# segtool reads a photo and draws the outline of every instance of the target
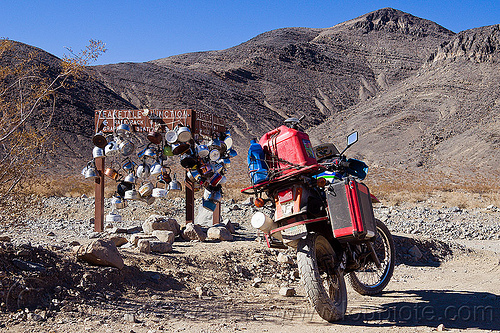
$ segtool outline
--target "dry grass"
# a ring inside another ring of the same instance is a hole
[[[94,182],[83,179],[78,175],[73,176],[57,177],[41,181],[31,182],[22,192],[26,195],[33,195],[44,197],[56,196],[65,197],[79,197],[85,194],[90,197],[94,197]],[[224,198],[227,199],[234,199],[238,201],[247,198],[247,196],[240,193],[241,189],[249,186],[249,183],[247,184],[241,181],[236,182],[229,180],[228,183],[223,186]],[[116,190],[117,183],[105,177],[105,197],[111,197]],[[183,191],[170,193],[169,197],[185,197],[183,177],[177,177],[183,186]],[[199,191],[194,194],[196,198],[201,197],[204,191]],[[137,186],[137,189],[140,185],[140,182]]]
[[[418,174],[409,171],[393,170],[378,168],[371,168],[365,182],[369,187],[371,192],[379,198],[384,205],[395,206],[411,206],[420,203],[432,207],[449,207],[456,206],[462,208],[482,208],[492,205],[500,207],[500,188],[499,183],[491,179],[478,176],[471,178],[453,176]],[[45,197],[54,196],[78,197],[84,194],[90,197],[94,195],[94,182],[84,180],[79,174],[70,176],[47,178],[30,182],[30,186],[26,187],[23,192],[26,195],[33,195]],[[227,174],[228,182],[223,186],[224,198],[239,201],[249,198],[241,193],[240,190],[250,185],[246,170],[232,165]],[[105,196],[109,197],[116,191],[116,183],[106,178]],[[184,197],[185,191],[171,193],[170,197]],[[195,198],[199,198],[203,195],[203,191],[195,192]],[[178,179],[182,182],[183,177],[179,177],[182,173],[177,171]]]
[[[92,196],[94,195],[94,182],[85,180],[80,175],[72,175],[70,176],[60,176],[47,178],[29,182],[29,185],[24,188],[23,192],[27,194],[32,194],[43,197],[57,196],[64,197],[78,197],[83,195]],[[106,187],[110,187],[109,181]]]
[[[424,202],[429,206],[434,207],[449,207],[456,206],[462,208],[483,208],[489,205],[494,205],[500,208],[500,187],[499,183],[491,179],[477,175],[474,177],[461,177],[457,175],[418,174],[408,171],[400,171],[381,169],[370,170],[366,183],[370,188],[371,193],[375,195],[386,205],[400,206],[413,205]]]

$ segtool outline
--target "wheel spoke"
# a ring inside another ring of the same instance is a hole
[[[381,291],[386,286],[390,279],[394,266],[394,251],[392,237],[386,227],[381,222],[377,221],[377,234],[376,238],[372,244],[372,246],[380,262],[380,267],[377,266],[370,257],[366,258],[369,260],[359,269],[350,273],[350,280],[355,290],[365,295],[373,295]]]

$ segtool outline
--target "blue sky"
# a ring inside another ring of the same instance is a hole
[[[33,45],[60,57],[67,53],[65,47],[71,47],[76,51],[85,47],[90,39],[103,40],[108,50],[96,64],[124,62],[141,62],[189,52],[224,49],[241,43],[265,31],[286,27],[326,28],[380,8],[390,7],[404,11],[416,16],[431,20],[455,32],[487,25],[500,24],[500,1],[466,0],[446,1],[442,0],[426,1],[354,1],[315,1],[231,0],[157,1],[145,0],[141,1],[91,0],[86,1],[70,0],[0,0],[0,36]]]

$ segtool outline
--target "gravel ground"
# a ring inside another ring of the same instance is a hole
[[[230,331],[267,332],[283,331],[296,332],[358,332],[361,328],[368,332],[381,332],[391,328],[403,332],[430,332],[442,323],[456,331],[472,328],[482,332],[495,327],[493,319],[479,322],[417,318],[411,322],[384,316],[392,311],[402,311],[408,307],[432,308],[439,313],[446,313],[446,306],[477,304],[495,309],[500,293],[490,275],[496,275],[500,266],[497,253],[472,251],[454,243],[463,241],[499,243],[499,211],[494,207],[463,211],[455,207],[436,209],[423,207],[377,207],[374,214],[386,223],[393,233],[396,247],[396,270],[387,291],[378,297],[366,297],[349,290],[348,317],[341,323],[327,324],[318,317],[309,305],[298,275],[293,250],[281,251],[266,248],[250,225],[250,218],[257,210],[246,202],[225,201],[222,206],[223,218],[239,224],[233,242],[188,242],[177,239],[173,244],[174,252],[161,255],[140,253],[133,247],[119,248],[126,265],[123,270],[92,266],[76,261],[71,251],[75,241],[82,244],[109,234],[93,232],[94,198],[70,198],[50,197],[42,200],[38,208],[27,209],[20,223],[0,226],[0,237],[8,236],[12,242],[0,242],[0,258],[5,271],[0,273],[7,300],[18,291],[17,305],[38,299],[50,303],[48,307],[21,306],[20,310],[0,313],[0,332],[30,332],[34,329],[49,332],[161,332],[165,331],[222,332]],[[184,199],[172,197],[149,206],[142,202],[133,202],[119,212],[125,220],[116,227],[138,227],[151,214],[160,214],[175,218],[183,225],[184,219]],[[43,272],[20,272],[13,265],[15,259],[42,264],[47,270]],[[283,287],[295,288],[296,296],[284,298],[277,292]],[[23,285],[37,287],[29,289],[33,296],[22,299]],[[0,308],[16,307],[16,303],[4,301]],[[286,264],[278,258],[287,253]],[[111,209],[106,199],[106,213]]]
[[[468,210],[463,210],[457,207],[434,209],[425,207],[425,202],[416,207],[375,207],[375,216],[387,225],[392,232],[426,236],[444,241],[459,240],[500,240],[500,212],[498,208],[492,206]],[[50,244],[62,246],[76,239],[93,238],[97,236],[93,231],[94,199],[85,197],[78,198],[60,197],[42,198],[41,207],[28,211],[17,225],[3,224],[0,228],[0,234],[11,236],[16,242],[23,243],[29,242],[33,245],[43,244],[50,240]],[[131,201],[127,207],[119,211],[124,221],[114,225],[124,227],[140,226],[147,217],[153,214],[165,215],[176,219],[182,225],[185,220],[184,205],[185,199],[178,197],[162,201],[158,200],[149,206],[143,202]],[[246,227],[251,231],[250,218],[258,209],[249,205],[247,200],[237,203],[232,200],[227,200],[222,203],[222,220],[228,219]],[[208,224],[206,211],[202,208],[202,215],[197,214],[198,222]],[[106,214],[110,211],[109,199],[105,200]],[[197,208],[202,205],[199,198],[195,203]],[[267,209],[266,213],[272,214],[271,210]]]
[[[391,231],[409,234],[415,234],[426,235],[438,239],[447,241],[460,239],[475,240],[496,240],[500,239],[500,214],[495,206],[484,209],[464,210],[457,207],[438,209],[432,209],[424,207],[417,207],[406,209],[394,207],[383,207],[375,209],[375,215],[388,226]]]

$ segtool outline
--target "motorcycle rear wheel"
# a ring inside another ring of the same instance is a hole
[[[337,321],[343,319],[347,306],[347,294],[345,282],[343,274],[339,268],[335,268],[335,252],[326,238],[315,233],[309,233],[306,238],[300,241],[297,248],[297,261],[300,274],[306,290],[309,301],[321,318],[330,322]]]
[[[371,260],[361,268],[349,274],[349,281],[354,290],[363,295],[374,295],[379,293],[387,286],[392,276],[395,263],[395,251],[394,244],[391,233],[385,225],[380,221],[376,220],[377,235],[372,244],[382,267],[378,268],[372,260]]]

